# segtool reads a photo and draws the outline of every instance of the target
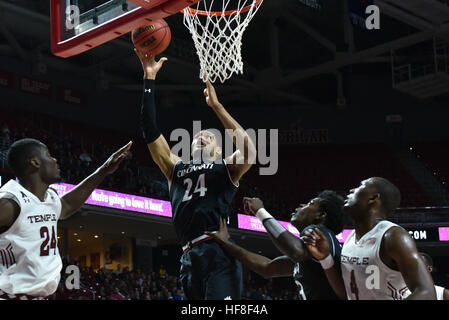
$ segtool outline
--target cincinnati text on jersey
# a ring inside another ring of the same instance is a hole
[[[192,165],[185,169],[179,170],[177,172],[177,177],[182,177],[189,173],[205,169],[212,169],[214,165],[214,163],[204,163],[200,165]]]

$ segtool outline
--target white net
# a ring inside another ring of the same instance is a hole
[[[195,8],[188,7],[183,10],[184,16],[184,25],[190,30],[200,62],[200,78],[204,81],[205,78],[209,79],[212,83],[219,79],[222,83],[234,74],[243,74],[243,63],[241,53],[242,37],[245,30],[251,20],[256,13],[263,0],[216,0],[216,7],[218,2],[222,3],[222,7],[220,11],[213,11],[214,4],[214,0],[202,0],[197,3]]]

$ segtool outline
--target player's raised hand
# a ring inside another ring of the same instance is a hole
[[[318,228],[313,228],[315,229],[310,229],[305,232],[301,237],[307,248],[310,253],[315,259],[322,260],[328,256],[330,252],[329,244],[327,238]]]
[[[126,157],[127,152],[129,151],[132,145],[132,141],[130,141],[130,142],[112,154],[105,162],[101,167],[101,168],[104,172],[108,174],[112,173],[116,171],[120,164]]]
[[[221,105],[216,94],[216,93],[215,89],[208,79],[204,82],[206,83],[206,87],[203,92],[206,99],[206,101],[207,105],[213,108],[216,108],[220,106]]]
[[[134,47],[134,51],[139,58],[141,62],[143,70],[144,70],[144,78],[147,79],[155,79],[158,72],[161,68],[164,62],[168,60],[166,57],[163,57],[156,62],[155,60],[155,56],[151,55],[141,52],[135,48]]]
[[[206,231],[205,234],[211,236],[220,242],[226,242],[230,237],[228,231],[226,222],[223,218],[220,223],[219,229],[218,231],[212,232]]]
[[[244,197],[243,200],[244,210],[245,212],[250,214],[255,215],[259,209],[264,208],[264,204],[263,203],[259,198],[254,198]]]

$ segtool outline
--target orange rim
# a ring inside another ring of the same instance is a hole
[[[214,15],[221,16],[225,15],[226,16],[233,15],[241,13],[244,13],[248,11],[254,6],[258,6],[262,1],[263,0],[258,0],[254,2],[252,4],[244,7],[240,10],[229,10],[222,12],[224,11],[213,11],[209,12],[207,11],[194,9],[189,7],[187,7],[188,11],[187,13],[191,16],[193,16],[197,14],[200,15],[210,15],[208,16]],[[186,11],[182,10],[183,14],[184,13]]]

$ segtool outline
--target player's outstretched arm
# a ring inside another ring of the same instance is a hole
[[[206,82],[206,87],[204,90],[204,94],[206,98],[206,103],[212,108],[223,125],[225,129],[230,129],[233,133],[233,141],[237,148],[237,151],[229,157],[225,159],[229,169],[234,184],[236,184],[240,179],[250,168],[255,161],[257,153],[256,149],[252,140],[241,126],[227,111],[219,101],[216,94],[215,89],[208,79]]]
[[[180,160],[180,158],[171,153],[168,143],[158,128],[156,118],[155,93],[155,82],[156,76],[163,64],[167,59],[165,57],[156,62],[153,56],[142,53],[135,49],[134,50],[141,62],[144,73],[144,83],[140,119],[142,132],[153,160],[156,163],[170,183],[171,176],[175,163]]]
[[[267,212],[264,208],[263,202],[257,198],[253,198],[243,197],[243,203],[245,212],[256,216],[262,222],[272,241],[281,252],[295,262],[301,262],[310,259],[310,256],[303,242],[297,237],[288,231]]]
[[[88,198],[96,187],[102,182],[107,175],[116,171],[120,164],[125,158],[127,153],[131,147],[132,143],[131,140],[129,143],[122,147],[111,155],[102,166],[101,166],[92,174],[86,178],[73,189],[61,197],[62,209],[60,219],[66,219],[71,216],[77,211],[78,211]]]
[[[310,229],[305,231],[301,238],[304,242],[310,254],[321,263],[329,283],[336,294],[341,300],[346,300],[347,296],[343,278],[340,270],[338,267],[339,261],[334,261],[330,253],[330,249],[329,242],[326,236],[317,228],[313,229],[315,230]]]
[[[10,199],[5,198],[1,198],[1,195],[0,197],[0,234],[8,230],[12,225],[15,221],[19,215],[20,211],[20,208],[18,204],[14,201]]]
[[[206,232],[204,233],[215,238],[216,241],[230,254],[251,270],[266,278],[291,276],[293,273],[294,264],[289,258],[284,256],[275,258],[273,260],[261,255],[249,251],[229,241],[229,234],[226,226],[226,222],[223,219],[217,232]]]
[[[411,293],[411,295],[407,297],[407,300],[436,300],[436,294],[433,280],[417,250],[415,242],[405,230],[399,227],[393,227],[384,234],[381,245],[380,254],[381,258],[384,263],[391,267],[397,267],[401,273],[405,282]]]

